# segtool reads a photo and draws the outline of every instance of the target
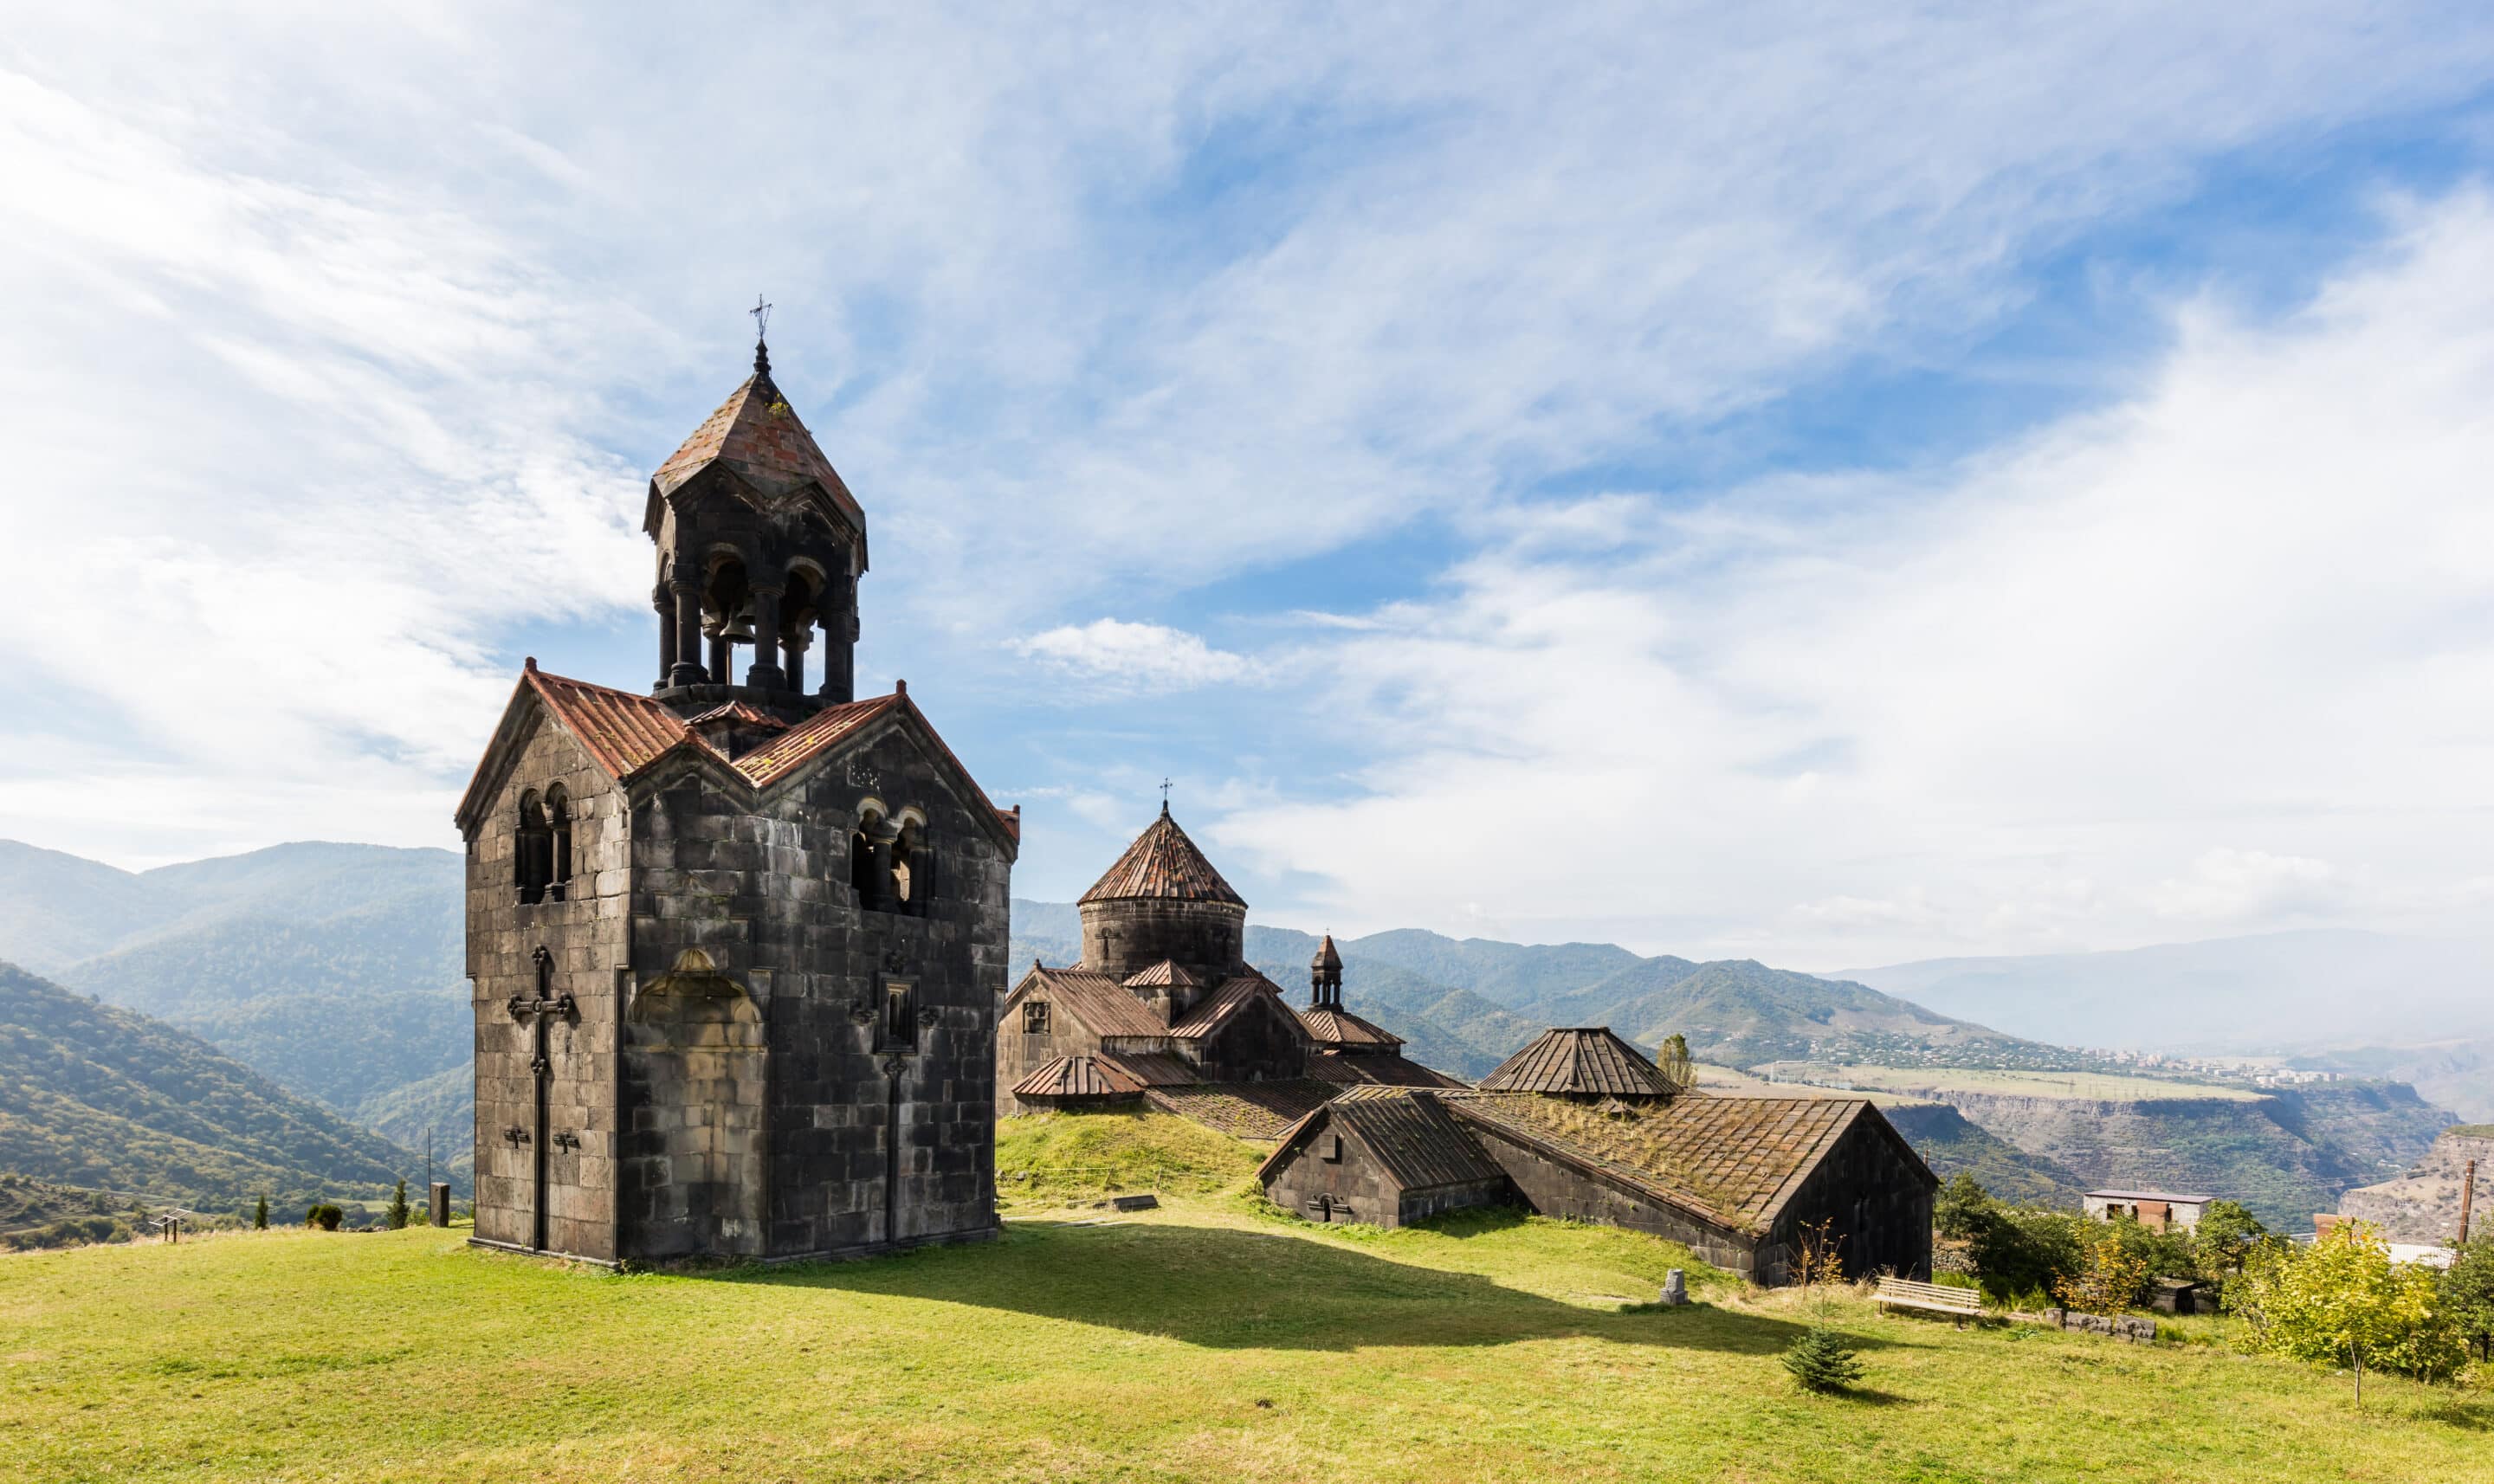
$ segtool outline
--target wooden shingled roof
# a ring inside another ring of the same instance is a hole
[[[1375,1024],[1346,1011],[1330,1008],[1301,1009],[1295,1013],[1312,1039],[1321,1045],[1355,1049],[1390,1050],[1404,1045],[1402,1039]]]
[[[1346,1090],[1327,1105],[1327,1120],[1356,1135],[1406,1191],[1505,1178],[1505,1171],[1450,1115],[1444,1104],[1430,1090],[1368,1087]],[[1289,1149],[1294,1137],[1287,1135],[1268,1166]]]
[[[1457,1117],[1543,1147],[1739,1230],[1764,1231],[1811,1171],[1858,1119],[1885,1120],[1868,1101],[1855,1099],[1712,1097],[1693,1095],[1633,1106],[1593,1107],[1546,1096],[1477,1092],[1445,1094]]]
[[[1476,1083],[1482,1091],[1524,1092],[1583,1096],[1667,1097],[1674,1091],[1651,1061],[1606,1027],[1551,1028]]]
[[[1060,1007],[1095,1036],[1165,1038],[1171,1029],[1151,1008],[1110,974],[1078,968],[1059,969],[1034,966],[1007,999],[1006,1009],[1034,998],[1046,998]]]
[[[1339,1052],[1321,1049],[1307,1059],[1308,1075],[1341,1086],[1353,1087],[1377,1085],[1450,1089],[1468,1088],[1460,1079],[1410,1060],[1397,1052]]]
[[[1115,1098],[1141,1095],[1146,1083],[1111,1057],[1061,1056],[1049,1061],[1013,1085],[1012,1093],[1019,1098]]]
[[[1078,899],[1080,903],[1137,898],[1215,902],[1245,908],[1246,904],[1172,819],[1164,803],[1162,814],[1130,846],[1101,878]]]

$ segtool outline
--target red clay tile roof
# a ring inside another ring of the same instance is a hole
[[[1245,908],[1244,902],[1171,817],[1165,804],[1161,815],[1078,901],[1081,903],[1116,899],[1145,898],[1219,902]]]
[[[1509,1135],[1519,1135],[1735,1229],[1757,1233],[1770,1227],[1782,1205],[1857,1119],[1880,1117],[1867,1100],[1717,1098],[1695,1095],[1607,1111],[1535,1094],[1475,1092],[1445,1094],[1454,1114]]]
[[[1170,959],[1164,959],[1126,978],[1122,983],[1129,987],[1200,987],[1204,983],[1201,978]]]
[[[1346,1011],[1325,1008],[1297,1010],[1297,1015],[1313,1040],[1322,1045],[1384,1049],[1400,1046],[1403,1041],[1381,1027]]]
[[[757,784],[766,784],[897,706],[908,704],[905,697],[897,693],[827,708],[735,760],[734,766]]]
[[[1154,1107],[1192,1119],[1236,1137],[1260,1140],[1274,1139],[1310,1112],[1327,1103],[1336,1090],[1330,1084],[1309,1079],[1242,1083],[1199,1083],[1191,1086],[1147,1088],[1145,1096]]]
[[[1089,970],[1033,968],[1011,998],[1022,1001],[1043,996],[1060,1007],[1095,1036],[1168,1037],[1171,1028],[1149,1007],[1110,975]]]
[[[1196,1004],[1167,1028],[1167,1034],[1182,1039],[1201,1039],[1211,1035],[1253,1002],[1269,997],[1287,1017],[1292,1012],[1277,987],[1260,975],[1249,974],[1228,980],[1218,989]]]
[[[1018,1098],[1110,1098],[1141,1095],[1145,1083],[1110,1058],[1084,1056],[1060,1056],[1043,1065],[1013,1086],[1012,1093]]]
[[[866,529],[862,508],[766,371],[756,371],[658,468],[651,482],[660,497],[669,495],[714,463],[730,469],[767,500],[776,502],[809,484],[818,485],[862,535]]]
[[[556,676],[532,665],[524,671],[513,696],[532,691],[598,767],[621,783],[628,780],[679,746],[692,746],[723,762],[758,787],[767,787],[794,769],[896,708],[907,708],[970,788],[972,808],[985,808],[1013,841],[1019,842],[1019,809],[998,810],[903,690],[824,709],[736,758],[725,758],[701,731],[651,696]],[[732,718],[745,724],[776,725],[776,719],[740,700],[699,713],[693,722]],[[486,781],[484,771],[495,755],[491,747],[472,777],[456,816],[465,822]]]
[[[717,721],[731,721],[783,731],[789,724],[743,701],[732,701],[684,718],[686,726],[695,727]]]
[[[1553,1028],[1502,1064],[1478,1083],[1480,1090],[1636,1097],[1667,1097],[1673,1090],[1651,1062],[1606,1027]]]

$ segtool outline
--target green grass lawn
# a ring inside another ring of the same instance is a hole
[[[1497,1213],[1406,1233],[1306,1227],[1220,1193],[1134,1218],[1035,1205],[995,1243],[836,1265],[626,1277],[473,1251],[453,1231],[317,1235],[294,1230],[0,1258],[0,1480],[155,1479],[770,1480],[2494,1480],[2494,1397],[2383,1381],[2356,1416],[2345,1380],[2201,1347],[2141,1349],[2092,1338],[1880,1318],[1859,1299],[1748,1293],[1650,1237]],[[1848,1399],[1798,1395],[1775,1360],[1816,1307],[1865,1346],[1866,1392]],[[1672,1264],[1691,1267],[1701,1304],[1679,1312],[1636,1307]]]

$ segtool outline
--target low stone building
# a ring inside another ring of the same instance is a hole
[[[1006,1114],[1141,1104],[1179,1113],[1242,1137],[1269,1139],[1346,1085],[1462,1086],[1462,1082],[1402,1057],[1400,1039],[1343,1007],[1341,959],[1328,935],[1312,964],[1312,1004],[1300,1012],[1243,957],[1245,904],[1164,806],[1160,815],[1080,899],[1083,960],[1071,967],[1032,966],[1001,1006],[995,1074]]]
[[[2120,1217],[2130,1219],[2155,1231],[2189,1230],[2195,1227],[2204,1209],[2217,1197],[2212,1195],[2110,1189],[2083,1192],[2082,1199],[2083,1214],[2092,1219],[2109,1221]]]
[[[1858,1099],[1718,1098],[1677,1088],[1637,1051],[1602,1027],[1547,1032],[1474,1089],[1369,1089],[1316,1110],[1286,1134],[1259,1172],[1268,1197],[1315,1219],[1374,1221],[1389,1226],[1462,1205],[1514,1199],[1542,1214],[1645,1230],[1686,1244],[1707,1261],[1771,1287],[1789,1281],[1806,1233],[1823,1230],[1845,1273],[1930,1277],[1935,1176],[1871,1103]],[[1414,1183],[1408,1171],[1495,1166],[1505,1178],[1494,1189],[1475,1179]],[[1435,1105],[1445,1119],[1415,1113],[1393,1120],[1356,1106],[1395,1099]],[[1449,1124],[1466,1137],[1482,1165],[1462,1166],[1443,1146]]]

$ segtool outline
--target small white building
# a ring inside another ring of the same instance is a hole
[[[2126,1216],[2155,1230],[2187,1230],[2195,1227],[2205,1207],[2217,1197],[2210,1196],[2147,1191],[2103,1190],[2086,1192],[2083,1196],[2083,1210],[2087,1217],[2101,1221]]]

